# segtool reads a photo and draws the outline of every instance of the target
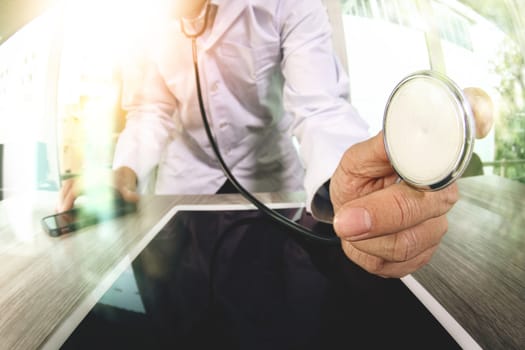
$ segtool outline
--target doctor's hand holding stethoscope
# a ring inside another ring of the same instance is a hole
[[[447,230],[447,221],[446,214],[458,199],[458,187],[454,182],[439,191],[421,191],[398,180],[398,174],[394,170],[385,148],[383,131],[380,134],[362,143],[354,145],[345,154],[331,179],[330,190],[331,199],[335,212],[334,227],[341,240],[344,252],[353,261],[369,272],[386,277],[401,277],[415,271],[429,261]],[[481,88],[464,88],[463,93],[470,105],[475,122],[475,137],[479,139],[485,137],[492,127],[494,115],[493,105],[489,96]]]

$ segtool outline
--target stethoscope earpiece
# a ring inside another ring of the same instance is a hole
[[[461,176],[467,167],[472,154],[475,136],[475,126],[472,111],[465,96],[460,88],[448,77],[433,71],[419,71],[408,76],[396,85],[387,102],[383,120],[384,143],[387,154],[394,169],[402,180],[408,184],[420,190],[439,190],[451,184]]]

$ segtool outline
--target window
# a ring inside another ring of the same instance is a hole
[[[472,40],[471,39],[469,29],[471,27],[471,23],[463,16],[459,14],[454,10],[449,8],[442,4],[434,1],[432,5],[433,6],[439,29],[440,35],[444,40],[468,50],[473,50]]]
[[[350,0],[343,3],[343,10],[345,14],[353,16],[367,17],[371,17],[371,15],[370,0]]]
[[[342,22],[350,79],[351,100],[365,120],[369,122],[372,135],[381,129],[383,108],[390,91],[401,78],[415,70],[431,68],[429,61],[435,62],[435,69],[442,70],[461,87],[477,86],[489,93],[496,105],[496,122],[491,131],[485,138],[476,140],[475,151],[482,161],[484,174],[494,174],[525,182],[525,88],[524,76],[525,66],[525,42],[522,25],[525,21],[525,8],[515,2],[494,2],[499,17],[492,18],[489,11],[483,16],[471,8],[453,0],[366,0],[366,12],[362,10],[362,2],[355,0],[340,0],[343,8]],[[479,12],[484,8],[475,1],[463,1],[479,6]],[[500,18],[500,23],[495,26],[493,18]],[[507,28],[507,33],[502,32],[501,28]],[[426,42],[432,37],[431,43]]]
[[[342,19],[350,80],[351,100],[362,116],[369,123],[371,133],[377,133],[382,127],[382,116],[385,104],[394,86],[405,76],[414,71],[429,68],[429,60],[424,33],[415,26],[420,20],[415,7],[406,1],[378,1],[372,0],[366,2],[372,11],[372,16],[357,16],[349,12],[343,11]],[[343,9],[348,8],[349,4],[357,7],[357,0],[341,0]],[[411,23],[415,27],[406,27],[401,23]],[[401,8],[408,12],[401,13]]]
[[[397,1],[381,0],[377,0],[377,5],[382,18],[392,23],[399,24],[401,23],[401,20],[399,12],[398,13]]]
[[[12,194],[36,190],[58,190],[57,162],[55,148],[56,143],[54,123],[54,94],[53,67],[50,63],[57,53],[53,35],[56,25],[55,13],[47,12],[31,22],[0,45],[0,200]]]

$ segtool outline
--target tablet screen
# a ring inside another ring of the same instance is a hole
[[[177,348],[184,349],[218,348],[239,349],[304,349],[339,348],[343,344],[357,348],[380,346],[386,339],[392,348],[407,348],[431,342],[441,348],[457,348],[456,343],[399,279],[385,279],[368,274],[348,260],[338,246],[325,246],[302,239],[255,210],[178,211],[87,315],[63,345],[63,349],[93,349],[102,348],[151,349]],[[280,210],[284,214],[319,232],[331,232],[330,225],[318,224],[300,207]]]

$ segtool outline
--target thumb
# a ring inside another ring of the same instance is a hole
[[[401,231],[419,224],[430,219],[444,215],[458,199],[457,185],[455,184],[439,191],[430,192],[418,191],[403,183],[399,183],[346,203],[336,214],[334,221],[334,230],[344,239],[352,241],[380,236]]]

